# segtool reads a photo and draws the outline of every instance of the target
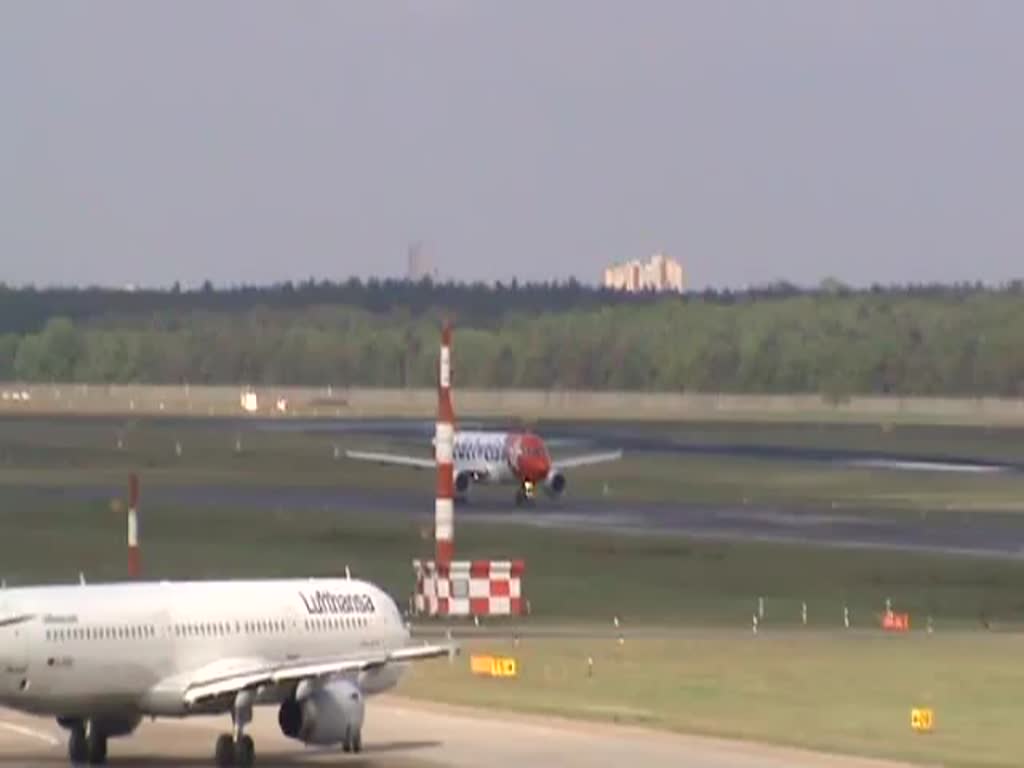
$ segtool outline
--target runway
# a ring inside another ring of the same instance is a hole
[[[677,735],[642,729],[504,714],[482,715],[468,709],[412,702],[388,695],[369,701],[364,729],[364,753],[350,756],[334,749],[306,748],[282,736],[277,727],[274,708],[259,708],[249,731],[256,742],[257,766],[344,765],[371,768],[477,768],[482,765],[498,768],[519,768],[524,765],[590,768],[637,765],[647,768],[667,768],[685,764],[689,768],[895,768],[901,764],[835,756],[741,742]],[[109,764],[115,766],[211,766],[214,739],[230,724],[227,717],[144,722],[132,737],[110,741]],[[66,766],[65,733],[51,720],[31,717],[0,709],[0,766]]]
[[[636,502],[624,503],[611,500],[539,499],[533,507],[517,508],[505,496],[482,493],[457,509],[461,519],[479,523],[506,524],[650,535],[670,533],[716,539],[773,541],[1002,557],[1024,557],[1024,521],[1017,515],[933,513],[925,517],[902,513],[876,514],[864,511],[755,504],[714,505],[689,503]],[[198,485],[183,487],[152,484],[146,487],[147,503],[216,508],[228,506],[271,512],[282,509],[394,515],[431,522],[432,498],[421,493],[402,491],[375,491],[333,487]],[[112,499],[124,491],[119,487],[96,485],[70,485],[62,488],[30,487],[34,493],[86,500]]]

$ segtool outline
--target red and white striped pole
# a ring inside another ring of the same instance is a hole
[[[141,577],[141,556],[138,539],[138,518],[139,484],[137,474],[131,473],[129,480],[129,503],[127,521],[128,567],[129,576],[134,579]]]
[[[437,477],[435,511],[435,529],[436,563],[446,565],[450,563],[454,554],[454,472],[453,468],[454,414],[451,398],[451,349],[452,331],[450,323],[446,321],[442,330],[442,341],[440,351],[438,389],[438,411],[435,432],[435,456],[437,468]]]

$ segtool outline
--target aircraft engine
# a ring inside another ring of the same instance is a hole
[[[566,485],[566,479],[562,472],[550,472],[544,483],[544,489],[549,496],[555,497],[559,496],[564,492]]]
[[[304,682],[299,685],[294,696],[290,697],[281,704],[278,715],[278,720],[282,733],[286,736],[313,745],[331,745],[345,742],[361,730],[364,718],[365,705],[363,695],[356,685],[347,680],[338,680],[319,687]]]
[[[462,472],[455,477],[454,487],[455,493],[461,496],[465,496],[469,489],[471,481],[470,473]]]

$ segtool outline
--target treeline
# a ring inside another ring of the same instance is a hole
[[[821,392],[838,399],[857,393],[968,396],[1024,396],[1024,298],[1018,284],[996,290],[968,287],[851,291],[839,288],[809,292],[775,286],[760,293],[602,301],[603,292],[574,287],[548,288],[550,303],[540,301],[545,289],[514,289],[529,294],[520,306],[510,300],[511,288],[487,292],[466,286],[456,309],[455,376],[462,386],[730,392]],[[0,380],[311,385],[433,386],[444,292],[434,286],[416,301],[380,300],[384,309],[329,302],[248,302],[210,290],[204,307],[130,306],[116,303],[72,314],[57,305],[39,329],[0,334]],[[213,302],[220,295],[227,308]]]
[[[574,280],[544,283],[509,284],[411,282],[399,280],[352,280],[340,283],[311,280],[299,283],[288,282],[269,286],[244,286],[216,289],[208,282],[198,289],[184,290],[178,285],[162,290],[120,290],[105,288],[12,289],[0,283],[0,333],[24,333],[40,330],[51,317],[60,316],[79,322],[100,318],[157,313],[177,315],[195,311],[240,313],[259,308],[295,311],[327,305],[341,305],[377,313],[401,311],[417,316],[442,306],[472,324],[495,326],[508,312],[538,312],[555,307],[562,309],[591,309],[604,306],[647,304],[658,299],[654,294],[633,295],[583,285]],[[759,290],[770,292],[789,290],[793,287],[782,284]]]

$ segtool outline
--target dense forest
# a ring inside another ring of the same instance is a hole
[[[915,286],[851,290],[835,283],[807,291],[784,283],[739,293],[711,291],[679,297],[629,296],[568,284],[490,286],[351,281],[342,284],[314,283],[256,288],[148,291],[0,289],[0,379],[55,381],[418,386],[434,384],[439,321],[447,313],[456,320],[456,377],[463,386],[735,392],[819,392],[838,398],[857,393],[973,396],[982,395],[1024,396],[1024,287],[1018,282],[997,289],[978,286]]]

